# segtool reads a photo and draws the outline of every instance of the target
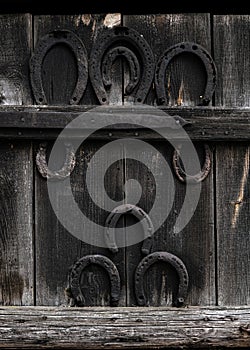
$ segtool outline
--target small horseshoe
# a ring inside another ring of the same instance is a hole
[[[120,298],[120,278],[119,273],[116,267],[112,261],[106,257],[102,255],[89,255],[80,259],[75,263],[71,269],[69,277],[69,285],[67,289],[69,290],[75,302],[79,306],[83,306],[81,305],[82,295],[81,287],[80,285],[81,275],[83,271],[88,265],[92,264],[96,264],[100,266],[106,270],[109,276],[111,286],[111,290],[110,294],[111,298],[111,306],[117,306]]]
[[[180,306],[184,304],[187,294],[189,278],[187,270],[184,264],[181,259],[174,255],[170,253],[166,252],[154,252],[142,259],[136,269],[135,274],[135,293],[138,305],[142,306],[146,305],[146,299],[144,291],[144,276],[146,272],[154,263],[159,262],[164,262],[169,264],[173,266],[177,272],[179,277],[179,285],[177,297],[174,303],[176,306]]]
[[[163,53],[158,62],[156,66],[155,78],[156,96],[157,94],[158,103],[168,105],[168,98],[166,92],[165,83],[166,71],[171,61],[174,57],[178,55],[186,52],[194,54],[200,58],[203,63],[206,70],[207,76],[207,82],[204,94],[204,96],[202,96],[201,105],[208,105],[211,100],[216,86],[217,74],[217,70],[214,62],[211,56],[207,50],[201,46],[193,42],[181,42],[169,48]]]
[[[31,84],[34,96],[37,104],[47,104],[47,101],[43,87],[42,80],[42,67],[43,61],[46,55],[50,49],[54,46],[58,44],[66,44],[71,50],[74,54],[76,59],[78,70],[78,76],[75,88],[69,103],[73,105],[78,104],[83,95],[86,88],[88,77],[88,67],[87,52],[85,47],[83,43],[77,35],[72,32],[68,30],[56,30],[47,34],[41,38],[36,46],[34,53],[31,58],[30,63],[30,74]]]
[[[39,145],[39,149],[36,155],[36,163],[39,173],[45,178],[51,180],[62,180],[68,177],[72,172],[75,166],[76,161],[75,158],[75,153],[72,144],[65,144],[66,152],[65,162],[63,166],[60,170],[55,170],[53,171],[48,168],[47,160],[46,159],[47,147],[47,143],[43,143]]]
[[[112,84],[110,76],[111,72],[112,65],[116,58],[120,56],[126,58],[128,62],[130,65],[130,80],[128,84],[125,89],[126,94],[130,94],[138,84],[140,79],[140,68],[138,60],[135,54],[129,49],[125,47],[121,47],[119,46],[112,49],[106,54],[106,55],[103,60],[102,67],[103,65],[103,81],[105,86],[110,88]]]
[[[173,159],[173,167],[177,177],[181,182],[188,183],[197,183],[201,182],[206,179],[211,169],[211,151],[208,145],[206,144],[204,145],[205,151],[205,161],[203,166],[200,172],[194,175],[190,175],[185,172],[181,165],[180,160],[180,149],[176,150],[177,149],[174,150]]]
[[[134,216],[141,222],[143,228],[144,234],[144,239],[143,244],[141,249],[142,253],[146,255],[149,254],[152,246],[152,235],[154,232],[154,228],[151,220],[147,213],[137,206],[129,204],[125,204],[117,207],[113,209],[111,213],[107,217],[105,225],[106,226],[105,231],[105,238],[108,248],[114,253],[118,253],[118,248],[115,241],[115,229],[118,221],[121,216],[126,213],[132,214]]]

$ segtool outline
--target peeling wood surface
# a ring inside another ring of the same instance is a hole
[[[19,308],[15,307],[7,308],[0,307],[0,348],[9,349],[15,349],[19,348],[28,349],[42,348],[47,349],[138,349],[178,349],[182,348],[195,349],[239,349],[243,348],[250,349],[250,332],[249,328],[250,318],[250,307],[238,307],[220,308],[216,307],[204,308],[193,307],[177,309],[163,307],[163,308],[96,308],[65,308],[27,307]]]

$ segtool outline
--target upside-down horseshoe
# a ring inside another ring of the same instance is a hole
[[[89,73],[92,84],[98,99],[101,104],[108,104],[108,97],[106,89],[111,87],[110,73],[110,69],[116,58],[123,57],[127,61],[130,71],[130,80],[125,90],[126,94],[130,95],[130,99],[134,102],[143,103],[148,93],[153,81],[155,65],[153,52],[145,39],[136,30],[122,26],[117,26],[117,27],[103,30],[99,35],[94,44],[91,53],[89,63]]]
[[[39,172],[42,176],[43,177],[50,180],[62,180],[68,177],[72,172],[75,166],[76,161],[75,156],[75,152],[73,147],[72,144],[68,143],[65,144],[66,152],[65,160],[64,164],[60,170],[53,170],[53,171],[48,168],[47,160],[46,159],[47,147],[47,143],[43,143],[39,145],[39,147],[38,151],[36,155],[36,162],[37,168]]]
[[[180,162],[180,155],[181,145],[178,150],[176,149],[174,150],[173,157],[173,166],[175,173],[177,177],[181,182],[190,183],[198,183],[204,180],[208,175],[211,169],[211,158],[212,154],[210,148],[207,144],[204,145],[205,153],[205,161],[202,168],[198,173],[194,175],[190,175],[186,173],[182,166]]]
[[[144,239],[143,244],[141,249],[142,253],[146,255],[150,253],[151,248],[152,244],[152,235],[154,232],[154,228],[151,220],[147,213],[137,206],[130,204],[125,204],[117,207],[113,209],[111,213],[107,217],[105,225],[105,237],[106,243],[109,249],[114,253],[118,253],[118,248],[115,241],[115,229],[118,221],[120,217],[124,214],[131,214],[137,218],[141,223],[143,228],[144,234]]]
[[[112,306],[117,306],[120,298],[120,278],[119,273],[116,267],[112,261],[108,258],[102,255],[88,255],[78,260],[72,267],[69,276],[69,285],[67,289],[70,293],[75,305],[79,306],[83,306],[82,303],[82,293],[80,283],[81,274],[86,267],[91,264],[95,264],[100,266],[106,270],[109,276],[111,287],[110,297],[110,302]]]
[[[184,264],[181,259],[174,255],[170,253],[166,252],[155,252],[142,259],[136,269],[135,274],[135,293],[138,305],[142,306],[146,305],[146,299],[144,291],[144,283],[143,279],[146,272],[154,263],[160,262],[164,262],[169,264],[173,266],[178,273],[179,279],[179,284],[178,293],[176,299],[173,303],[177,306],[183,305],[187,296],[189,278],[187,270]]]
[[[216,87],[217,71],[215,64],[211,56],[207,50],[201,46],[193,42],[181,42],[167,49],[161,56],[156,66],[155,79],[155,83],[157,99],[159,104],[168,104],[168,99],[166,91],[165,83],[166,71],[171,61],[174,57],[183,53],[190,53],[194,54],[200,58],[203,63],[206,70],[207,76],[207,81],[205,90],[203,95],[201,98],[201,105],[208,105],[212,98],[213,93]]]
[[[76,85],[73,93],[69,103],[73,105],[78,104],[86,88],[88,77],[88,65],[87,52],[85,47],[83,43],[77,35],[72,32],[68,30],[56,30],[47,34],[41,38],[36,46],[34,53],[31,58],[30,63],[30,74],[31,84],[34,96],[37,104],[47,104],[47,101],[43,87],[42,78],[42,67],[43,61],[46,55],[50,49],[54,46],[58,44],[64,44],[68,46],[71,50],[75,56],[78,70],[78,75]]]

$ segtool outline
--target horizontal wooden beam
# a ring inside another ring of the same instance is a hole
[[[95,113],[98,118],[103,118],[112,125],[94,133],[91,137],[93,139],[107,139],[127,137],[132,137],[146,139],[161,139],[158,133],[152,130],[162,130],[168,128],[168,115],[173,116],[176,120],[181,119],[181,124],[191,139],[195,141],[249,141],[250,137],[250,108],[219,108],[213,107],[175,108],[157,107],[152,111],[152,106],[145,106],[143,111],[136,105],[134,106],[107,106],[100,110],[94,108],[98,106],[32,106],[28,107],[20,106],[2,106],[0,109],[0,138],[6,138],[29,139],[54,139],[66,125],[81,114],[90,111]],[[92,127],[88,120],[81,128],[74,131],[73,137],[81,137],[87,134]],[[140,122],[143,122],[146,114],[150,115],[151,129],[140,127]],[[171,132],[172,137],[180,139],[183,137],[176,129]],[[138,120],[138,126],[129,124],[129,118],[133,118],[133,120]],[[123,125],[119,124],[113,125],[114,121],[124,121]]]
[[[135,307],[123,308],[91,307],[86,308],[54,307],[0,307],[0,348],[10,349],[23,348],[35,349],[39,348],[62,349],[68,348],[73,349],[161,349],[187,348],[204,349],[250,348],[250,307],[199,307],[177,308]]]

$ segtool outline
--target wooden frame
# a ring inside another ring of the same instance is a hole
[[[148,307],[125,307],[121,308],[95,307],[72,308],[66,307],[0,307],[0,348],[11,349],[15,348],[30,349],[42,348],[65,349],[165,349],[203,349],[250,348],[250,307],[239,306],[241,307],[190,307],[184,308]]]

